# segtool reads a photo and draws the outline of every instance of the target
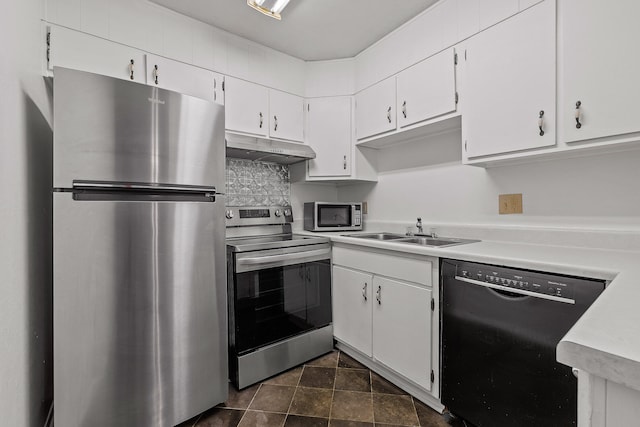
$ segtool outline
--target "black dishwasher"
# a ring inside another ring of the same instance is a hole
[[[556,361],[556,345],[604,289],[604,281],[453,260],[442,259],[441,267],[442,402],[451,413],[476,426],[563,427],[576,425],[577,411],[577,381],[570,368]]]

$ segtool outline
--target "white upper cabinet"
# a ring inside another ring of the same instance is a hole
[[[267,136],[269,131],[269,93],[267,88],[256,84],[230,77],[227,77],[225,84],[225,107],[226,113],[225,122],[225,126],[227,130],[250,134],[260,136]]]
[[[283,92],[271,89],[269,92],[269,118],[270,124],[269,129],[269,133],[272,138],[283,139],[302,142],[304,138],[303,127],[304,129],[304,105],[303,98]]]
[[[308,176],[313,177],[332,177],[349,176],[352,172],[352,162],[351,155],[352,151],[351,104],[351,97],[343,96],[339,97],[316,98],[308,101],[307,124],[307,144],[311,146],[316,153],[316,158],[308,162]]]
[[[462,70],[461,74],[463,86],[462,123],[462,137],[467,157],[487,156],[555,145],[556,69],[555,2],[548,0],[530,8],[514,17],[471,38],[465,43],[466,53],[460,51]]]
[[[400,73],[397,77],[397,100],[398,122],[400,128],[456,111],[455,60],[455,53],[453,47],[425,60]]]
[[[640,15],[640,2],[633,0],[610,2],[595,0],[559,0],[559,23],[561,27],[560,60],[560,103],[559,120],[563,130],[564,142],[570,142],[640,132],[640,50],[637,45],[640,38],[640,27],[637,22]]]
[[[224,105],[224,97],[221,89],[223,77],[211,71],[180,62],[171,60],[166,58],[148,54],[146,63],[147,73],[147,84],[165,89],[174,91],[212,101]]]
[[[396,84],[395,77],[391,77],[366,89],[355,95],[356,109],[356,137],[358,140],[396,129]]]
[[[144,52],[136,49],[62,27],[52,26],[50,30],[50,45],[49,60],[47,66],[50,71],[55,66],[59,66],[108,76],[140,83],[146,83],[145,72],[145,56]]]
[[[480,0],[479,17],[480,31],[493,25],[518,13],[519,9],[519,0]]]

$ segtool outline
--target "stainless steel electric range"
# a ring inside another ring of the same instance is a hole
[[[291,207],[229,207],[226,212],[227,250],[227,274],[229,306],[229,355],[230,377],[239,390],[332,350],[333,346],[333,336],[331,306],[331,248],[328,238],[296,235],[291,232],[293,219]]]

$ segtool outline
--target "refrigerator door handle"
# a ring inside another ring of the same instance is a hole
[[[216,187],[212,186],[194,186],[172,185],[159,185],[153,184],[131,183],[106,182],[98,181],[88,181],[74,180],[73,185],[73,190],[89,190],[94,191],[99,190],[116,191],[120,191],[124,190],[128,191],[132,190],[154,192],[175,192],[201,194],[204,193],[210,196],[217,194]]]

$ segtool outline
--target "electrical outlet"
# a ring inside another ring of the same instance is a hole
[[[499,214],[523,214],[523,207],[522,194],[520,193],[518,194],[503,194],[499,195]]]
[[[368,214],[368,204],[365,200],[363,203],[362,201],[362,214]]]

